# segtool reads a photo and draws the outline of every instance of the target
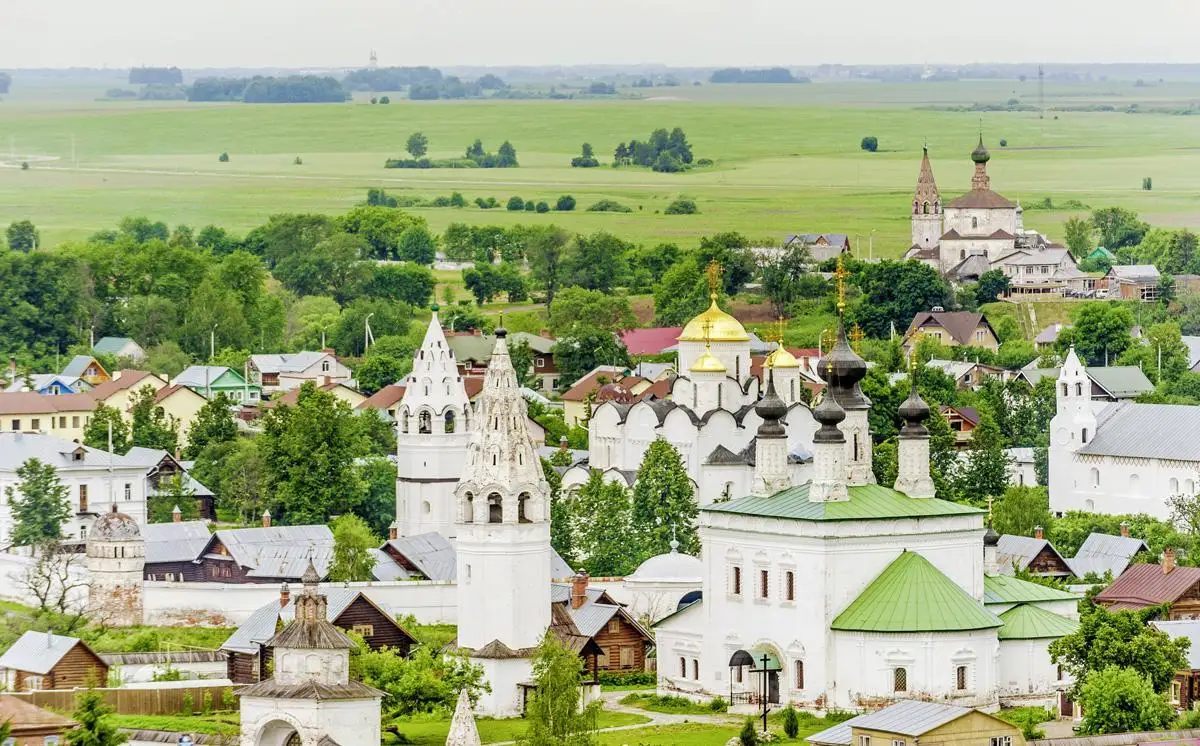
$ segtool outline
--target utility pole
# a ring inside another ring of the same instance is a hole
[[[219,324],[215,322],[210,332],[210,362],[215,359],[215,331]]]
[[[363,354],[365,355],[373,338],[369,324],[369,320],[374,313],[369,313],[364,320],[364,345]]]

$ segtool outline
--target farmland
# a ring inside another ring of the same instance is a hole
[[[361,98],[344,105],[275,105],[103,102],[89,89],[15,91],[0,106],[0,186],[0,224],[27,217],[37,224],[47,245],[83,238],[131,214],[196,226],[215,223],[240,232],[262,223],[272,213],[294,211],[340,213],[362,200],[370,186],[425,200],[459,191],[471,202],[475,197],[548,201],[570,193],[579,203],[575,212],[539,214],[470,208],[413,208],[438,232],[451,222],[510,224],[555,222],[577,232],[608,231],[637,243],[694,245],[699,236],[733,230],[770,243],[790,232],[845,232],[860,239],[861,253],[895,257],[910,245],[906,206],[922,144],[928,140],[939,185],[948,196],[966,189],[980,123],[994,156],[990,169],[995,189],[1027,205],[1042,200],[1078,200],[1093,207],[1120,203],[1162,228],[1200,225],[1200,149],[1194,117],[1155,113],[1063,112],[1040,119],[1034,111],[977,112],[947,110],[975,103],[1002,104],[1012,96],[1028,104],[1032,83],[993,81],[919,84],[823,83],[806,86],[702,86],[669,89],[641,100],[410,102],[394,95],[392,105],[371,105]],[[1200,86],[1182,83],[1143,87],[1112,82],[1048,87],[1049,106],[1184,107],[1200,97]],[[686,131],[697,158],[711,158],[715,164],[678,175],[606,166],[616,143],[677,125]],[[432,158],[457,157],[477,137],[491,150],[507,139],[517,146],[519,169],[385,170],[384,159],[403,155],[404,140],[415,130],[427,134]],[[1027,210],[1026,224],[1056,235],[1070,211]],[[603,167],[577,170],[568,165],[584,141],[594,145]],[[678,197],[696,200],[697,215],[662,215],[665,206]],[[601,199],[618,200],[632,213],[591,213],[584,208]],[[866,153],[858,145],[867,134],[879,137],[880,153]],[[1144,176],[1153,177],[1154,191],[1141,191]]]

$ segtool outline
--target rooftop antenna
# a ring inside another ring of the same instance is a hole
[[[371,49],[369,59],[369,67],[373,70],[378,68],[378,57],[375,49]]]

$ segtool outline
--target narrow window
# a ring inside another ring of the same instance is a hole
[[[793,571],[787,571],[785,574],[785,600],[790,601],[795,601],[795,576]]]
[[[859,746],[871,746],[871,737],[866,735],[861,735],[859,738]]]
[[[84,484],[80,484],[78,491],[78,504],[80,513],[84,513],[88,512],[88,485]]]
[[[956,669],[956,689],[959,691],[965,691],[967,688],[967,670],[966,666],[958,666]]]
[[[735,683],[743,683],[743,667],[739,666],[735,668]]]
[[[1088,432],[1087,428],[1082,428],[1082,434],[1081,439],[1083,444],[1086,444],[1088,441]]]
[[[1068,384],[1064,383],[1063,385],[1062,383],[1062,392],[1063,396],[1067,396],[1069,395],[1069,391]]]
[[[687,663],[686,658],[680,656],[679,660],[680,672],[680,678],[686,678],[687,674]]]
[[[800,659],[794,662],[795,676],[795,689],[804,689],[804,663]]]
[[[853,435],[853,461],[857,462],[860,458],[859,434],[856,431]]]
[[[741,568],[735,565],[732,569],[732,591],[733,595],[741,595]]]
[[[700,676],[699,671],[699,666],[698,659],[692,659],[692,678],[695,680],[699,680]]]
[[[907,692],[907,670],[903,667],[896,667],[893,672],[893,686],[894,692]]]
[[[765,570],[760,570],[760,598],[765,599],[769,598],[769,571]]]

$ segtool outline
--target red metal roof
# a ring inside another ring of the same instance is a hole
[[[620,335],[621,341],[627,348],[630,355],[653,355],[662,353],[665,349],[674,346],[682,332],[682,327],[661,327],[659,328],[641,328],[625,330]]]
[[[1164,573],[1161,564],[1138,564],[1131,566],[1107,588],[1095,597],[1095,601],[1115,610],[1141,608],[1176,601],[1200,581],[1200,568],[1175,566],[1170,573]]]

